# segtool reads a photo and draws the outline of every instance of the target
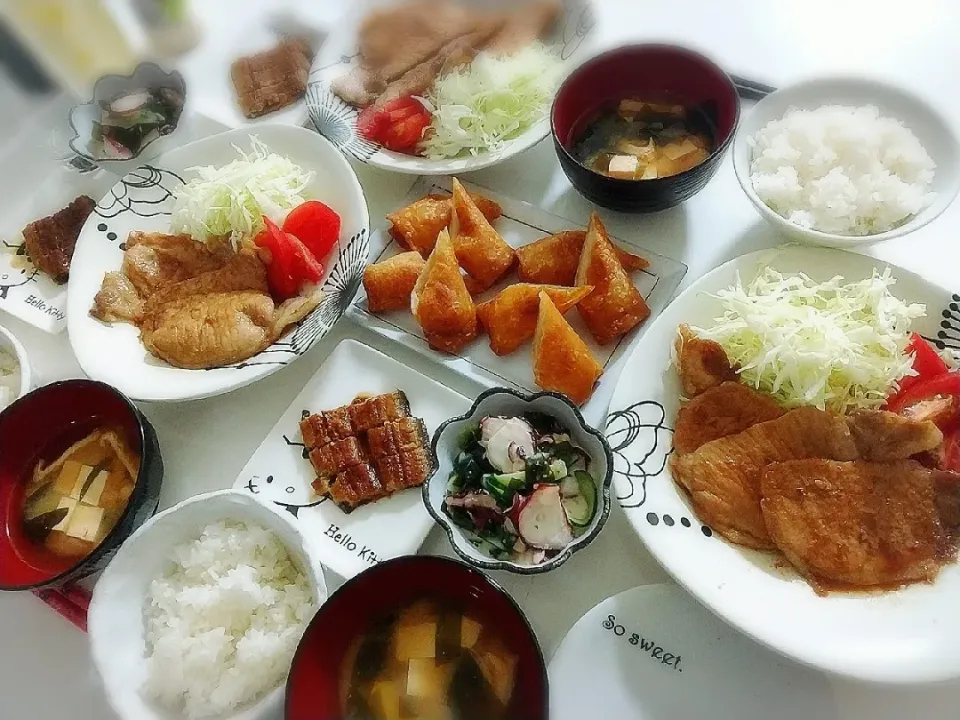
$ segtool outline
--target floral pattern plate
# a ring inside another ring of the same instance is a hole
[[[395,0],[358,0],[324,45],[315,61],[306,95],[306,107],[314,126],[342,152],[362,162],[396,172],[418,175],[450,175],[468,172],[495,165],[534,146],[550,134],[550,122],[548,116],[517,138],[505,144],[499,151],[460,158],[435,160],[392,152],[361,137],[355,128],[360,111],[339,98],[330,89],[331,82],[356,66],[358,57],[357,35],[364,18],[372,11]],[[563,0],[563,14],[552,37],[546,42],[569,70],[587,54],[587,47],[594,34],[594,16],[590,0]],[[488,0],[470,0],[473,4],[492,5]],[[515,7],[518,3],[510,1],[509,6]]]
[[[777,557],[729,544],[698,520],[685,495],[674,484],[667,464],[672,448],[672,427],[679,405],[679,383],[670,357],[679,324],[708,325],[721,311],[710,294],[731,285],[739,274],[747,283],[766,265],[785,273],[803,272],[820,282],[838,275],[855,282],[889,266],[897,282],[892,291],[903,300],[926,304],[927,316],[915,322],[913,328],[942,348],[960,349],[960,298],[905,270],[863,255],[821,248],[786,246],[778,249],[747,254],[720,267],[695,282],[658,317],[638,343],[615,390],[606,425],[606,435],[615,455],[614,488],[634,530],[666,570],[704,605],[748,636],[791,658],[826,671],[869,681],[908,683],[941,680],[960,676],[960,617],[954,612],[955,598],[960,596],[960,565],[948,565],[934,582],[886,592],[833,593],[823,598]]]
[[[247,385],[293,362],[320,340],[343,314],[359,288],[369,252],[369,220],[363,192],[351,167],[330,143],[312,131],[292,126],[262,125],[255,134],[271,150],[316,173],[304,197],[322,200],[340,214],[342,222],[340,242],[324,263],[327,270],[322,285],[325,295],[319,306],[296,327],[290,329],[274,345],[246,361],[225,367],[207,370],[188,370],[172,367],[149,354],[139,340],[139,330],[130,324],[104,324],[88,314],[105,273],[121,269],[125,239],[132,230],[169,232],[174,191],[193,175],[193,167],[205,165],[223,166],[238,157],[234,146],[249,149],[251,132],[241,129],[206,138],[161,155],[153,162],[130,172],[101,200],[80,234],[72,264],[67,303],[68,328],[71,345],[86,375],[111,384],[136,400],[179,401],[217,395]]]

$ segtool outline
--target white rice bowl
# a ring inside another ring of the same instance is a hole
[[[160,704],[194,718],[219,716],[262,696],[284,680],[302,634],[317,605],[306,578],[275,533],[256,524],[220,520],[205,527],[198,538],[172,547],[164,574],[151,582],[144,607],[147,677],[142,691]]]
[[[936,165],[917,137],[898,120],[882,116],[876,106],[857,107],[827,105],[811,110],[790,108],[781,119],[771,121],[747,140],[750,152],[749,173],[752,186],[760,200],[782,217],[799,227],[837,235],[862,236],[885,232],[900,226],[933,202],[935,194],[930,191]]]

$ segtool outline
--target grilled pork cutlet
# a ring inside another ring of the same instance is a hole
[[[772,464],[764,470],[761,486],[763,515],[777,548],[818,588],[818,581],[856,587],[889,586],[933,579],[943,564],[955,558],[960,521],[960,474],[927,469],[911,459],[882,464],[863,461],[846,462],[811,459]]]
[[[723,347],[714,341],[701,339],[686,325],[680,325],[674,347],[676,354],[676,366],[681,383],[684,397],[692,398],[709,389],[725,382],[739,380],[736,371],[732,366]]]
[[[696,396],[679,410],[675,424],[673,444],[675,452],[683,454],[693,452],[710,441],[737,434],[758,423],[775,419],[783,415],[784,411],[771,396],[756,391],[740,383],[727,381]]]
[[[425,481],[431,466],[426,429],[421,419],[411,417],[408,399],[402,391],[357,400],[349,405],[308,416],[300,422],[302,436],[317,477],[313,486],[318,495],[329,497],[346,512],[401,490],[418,486]]]
[[[90,197],[83,195],[72,201],[68,206],[53,214],[35,221],[26,226],[23,231],[24,242],[27,254],[34,265],[58,284],[64,284],[68,280],[70,266],[77,240],[84,224],[94,209],[96,204]]]
[[[304,40],[288,39],[281,42],[276,48],[236,60],[231,67],[231,75],[240,107],[245,116],[252,119],[289,106],[301,98],[305,94],[313,52]]]
[[[122,267],[122,271],[130,280],[142,298],[146,299],[159,289],[221,268],[228,263],[235,253],[225,239],[216,240],[206,243],[198,242],[188,235],[173,235],[135,231],[128,234]]]

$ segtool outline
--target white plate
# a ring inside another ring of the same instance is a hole
[[[408,310],[374,315],[366,310],[366,293],[361,289],[350,313],[361,314],[361,322],[380,334],[405,345],[485,386],[507,386],[533,392],[539,391],[534,382],[531,343],[508,356],[500,357],[490,350],[487,338],[483,333],[457,356],[433,351],[424,339],[422,331]],[[468,189],[485,195],[502,205],[503,215],[493,225],[510,246],[520,247],[562,230],[586,229],[588,219],[575,222],[546,213],[530,204],[510,199],[481,187],[465,184]],[[682,263],[653,253],[631,243],[612,238],[619,245],[642,256],[651,262],[650,268],[633,275],[634,281],[646,299],[653,317],[663,310],[673,296],[687,269]],[[577,313],[572,311],[565,316],[606,370],[593,397],[582,409],[587,418],[592,410],[606,407],[607,397],[600,389],[608,384],[607,379],[617,375],[613,367],[633,341],[653,321],[649,320],[615,344],[600,346],[595,343]],[[376,262],[403,251],[385,228],[373,233],[371,241],[371,262]],[[449,179],[435,182],[428,178],[417,182],[400,208],[430,193],[450,194]],[[483,301],[493,297],[506,286],[516,282],[516,274],[512,275],[476,300]]]
[[[421,418],[431,436],[442,422],[469,409],[470,401],[435,381],[356,341],[344,340],[334,350],[317,373],[283,415],[241,473],[235,485],[287,511],[300,522],[302,532],[312,540],[324,565],[347,580],[382,560],[417,553],[433,523],[422,502],[419,488],[405,491],[345,514],[333,502],[317,498],[311,486],[316,477],[303,445],[298,422],[308,414],[349,404],[360,393],[381,394],[401,390],[407,394],[413,416]]]
[[[581,720],[588,717],[622,720],[762,720],[833,720],[837,718],[830,687],[823,676],[783,660],[724,626],[675,585],[655,585],[634,588],[601,602],[581,618],[562,641],[549,666],[551,720]]]
[[[505,144],[498,152],[448,160],[433,160],[389,151],[360,137],[355,129],[359,111],[343,101],[330,90],[330,83],[356,65],[359,53],[357,43],[358,30],[365,17],[373,10],[395,0],[357,0],[317,56],[306,95],[307,110],[315,128],[345,153],[360,161],[386,170],[417,175],[451,175],[474,171],[495,165],[532,147],[550,134],[549,114],[540,122],[515,139]],[[586,46],[595,34],[593,12],[590,0],[563,0],[564,12],[554,36],[547,44],[563,59],[567,73],[587,54]],[[491,5],[490,0],[468,0],[473,4]],[[515,1],[501,0],[501,5],[516,5]]]
[[[120,269],[123,257],[122,244],[132,230],[169,232],[174,190],[193,176],[192,167],[200,165],[223,166],[238,157],[233,145],[249,150],[251,131],[233,130],[183,146],[128,174],[102,199],[80,235],[72,263],[67,302],[69,339],[82,368],[89,377],[111,384],[136,400],[175,401],[213,396],[247,385],[294,361],[326,334],[351,302],[359,285],[369,252],[369,222],[363,192],[352,169],[341,154],[319,135],[303,128],[264,124],[253,133],[271,150],[316,173],[304,196],[323,201],[340,214],[342,222],[340,243],[325,263],[324,297],[317,309],[296,328],[291,328],[276,344],[249,360],[227,367],[208,370],[186,370],[173,367],[151,356],[140,342],[138,329],[128,324],[104,324],[88,314],[106,272]]]
[[[686,499],[673,482],[666,466],[672,447],[672,425],[679,406],[679,382],[671,365],[671,348],[679,323],[707,325],[720,313],[717,302],[708,295],[732,284],[738,271],[746,283],[767,265],[786,273],[801,271],[820,281],[840,274],[848,281],[858,281],[889,265],[865,256],[842,251],[790,246],[747,254],[712,271],[684,291],[651,326],[627,362],[611,404],[605,432],[615,454],[615,490],[632,526],[658,561],[703,604],[749,636],[790,657],[823,670],[865,680],[902,683],[931,681],[960,676],[960,615],[956,611],[956,598],[960,596],[960,565],[947,565],[935,582],[884,593],[831,594],[820,598],[795,572],[779,568],[775,557],[729,544],[699,522]],[[897,281],[892,291],[903,300],[926,304],[927,316],[915,322],[914,329],[943,347],[960,348],[960,298],[907,271],[890,266]]]

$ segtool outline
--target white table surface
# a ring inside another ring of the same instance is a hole
[[[960,4],[950,0],[728,0],[598,1],[599,35],[606,46],[637,38],[680,41],[710,53],[731,71],[777,85],[817,74],[858,73],[902,84],[939,106],[960,132]],[[293,365],[253,386],[219,398],[174,405],[145,404],[141,406],[158,431],[166,468],[161,507],[196,493],[230,486],[270,428],[340,339],[351,336],[420,369],[426,362],[409,349],[394,346],[345,318],[321,344]],[[103,720],[112,717],[91,666],[85,637],[29,594],[0,594],[0,720]],[[496,576],[530,615],[548,658],[573,622],[602,599],[633,586],[666,581],[667,577],[633,533],[617,507],[606,529],[593,545],[555,572],[537,577]],[[682,207],[648,217],[601,212],[612,233],[688,264],[689,270],[684,286],[727,259],[778,242],[741,194],[728,158],[709,186]],[[583,224],[592,207],[573,190],[559,169],[549,141],[512,161],[469,176],[469,180]],[[831,679],[836,720],[958,717],[960,683],[910,689],[869,686]],[[956,203],[940,220],[914,234],[866,252],[916,271],[949,289],[960,289],[960,203]],[[0,321],[21,339],[42,382],[82,375],[65,334],[49,336],[1,312]],[[229,26],[217,20],[243,12],[249,18],[279,4],[255,0],[202,0],[196,11],[207,32],[203,54],[214,44],[231,53]],[[415,179],[357,166],[375,223],[405,195]],[[21,166],[51,152],[49,138],[40,129],[0,155],[5,167]],[[38,187],[12,172],[0,175],[0,209],[6,211],[28,200]],[[429,371],[456,391],[474,396],[479,388],[440,367]],[[321,0],[312,12],[331,20],[349,0]],[[446,538],[435,529],[423,551],[451,555]],[[31,174],[38,184],[44,173],[34,170]]]

